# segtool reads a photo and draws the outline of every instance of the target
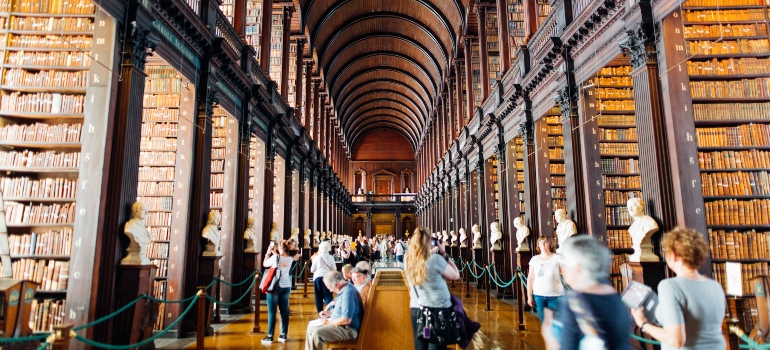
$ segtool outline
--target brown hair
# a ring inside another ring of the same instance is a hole
[[[405,262],[406,268],[405,273],[408,281],[412,283],[412,285],[420,285],[423,281],[427,273],[426,264],[427,261],[430,256],[430,250],[431,234],[427,228],[423,227],[417,227],[414,231],[408,242],[408,247],[405,258]]]
[[[664,234],[661,243],[662,251],[670,251],[683,260],[684,265],[690,268],[696,269],[704,262],[709,251],[708,245],[706,241],[700,233],[691,229],[677,227],[672,230]]]
[[[550,248],[550,252],[553,253],[555,252],[555,248],[552,237],[547,236],[540,236],[537,241],[536,244],[536,251],[540,253],[540,242],[546,242],[549,244]]]
[[[283,253],[288,254],[291,249],[291,244],[290,240],[282,240],[279,245],[279,249],[281,253]]]

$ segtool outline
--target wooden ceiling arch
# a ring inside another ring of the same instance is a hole
[[[402,134],[415,150],[425,133],[443,83],[452,71],[451,63],[460,38],[459,32],[465,20],[463,0],[298,0],[300,4],[300,22],[306,26],[310,44],[308,48],[318,59],[317,68],[324,80],[323,84],[334,107],[343,135],[351,150],[366,132],[378,128],[386,128]]]

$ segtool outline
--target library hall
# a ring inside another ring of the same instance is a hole
[[[0,0],[0,350],[150,349],[322,349],[665,350],[770,349],[770,0]]]

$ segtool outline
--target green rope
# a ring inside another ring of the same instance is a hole
[[[514,277],[511,281],[503,283],[497,281],[501,280],[501,279],[497,273],[495,267],[494,269],[494,264],[487,267],[487,272],[492,282],[494,282],[498,287],[503,288],[507,288],[511,286],[514,282],[518,276],[514,276]],[[494,276],[495,274],[495,277],[493,277],[492,273],[489,271],[490,267],[495,271]],[[497,280],[495,280],[495,278],[497,276]]]
[[[237,287],[243,285],[253,278],[252,277],[257,273],[257,272],[256,268],[246,279],[241,282],[237,283],[229,283],[226,281],[217,277],[217,281],[218,280],[224,284],[231,287]]]
[[[661,342],[659,341],[649,339],[638,336],[636,334],[632,333],[628,334],[634,339],[635,339],[641,342],[650,344],[655,345],[661,345]]]
[[[564,280],[563,278],[564,277],[560,275],[560,278],[561,282],[565,288],[567,290],[571,290],[571,289]]]
[[[158,299],[151,296],[145,296],[146,299],[156,302],[161,303],[167,303],[171,304],[180,303],[185,303],[190,301],[197,297],[195,296],[197,295],[192,295],[192,296],[185,299],[179,300],[170,300]]]
[[[195,298],[180,316],[165,329],[153,336],[143,341],[136,344],[122,345],[114,345],[97,342],[75,334],[75,339],[89,346],[111,350],[127,350],[133,348],[138,348],[151,343],[166,334],[170,330],[175,328],[178,323],[181,322],[197,303],[198,299]],[[192,296],[197,297],[197,295]]]
[[[477,275],[473,272],[474,270],[469,268],[469,271],[472,276],[476,279],[478,279],[483,276],[486,271],[486,269],[482,267],[481,270],[483,271],[478,275]]]
[[[472,260],[472,262],[478,270],[479,269],[483,269],[485,268],[480,265],[474,260]]]
[[[248,295],[252,292],[254,286],[257,281],[257,278],[254,278],[251,285],[245,293],[240,297],[236,300],[232,302],[222,302],[218,301],[207,294],[206,297],[208,300],[218,305],[227,306],[227,307],[235,305],[239,303]]]
[[[518,275],[521,279],[523,283],[522,284],[526,291],[527,290],[528,290],[527,282],[527,278],[526,277],[523,273],[522,271],[518,271]]]
[[[89,328],[101,323],[123,312],[135,304],[139,301],[145,298],[146,295],[143,294],[138,297],[118,310],[110,314],[92,322],[84,325],[73,328],[73,331],[79,331],[83,329]]]
[[[14,338],[0,338],[0,344],[12,343],[29,342],[37,341],[42,340],[46,338],[51,334],[49,333],[45,333],[47,334],[41,334],[24,337]]]
[[[770,349],[770,344],[760,344],[756,342],[750,338],[741,330],[737,329],[737,331],[732,328],[731,327],[731,331],[738,336],[740,340],[747,344],[740,344],[739,347],[741,349],[760,349],[758,350]]]
[[[298,275],[291,275],[295,278],[300,278],[302,275],[308,264],[306,261]]]
[[[53,345],[50,342],[46,341],[46,342],[41,343],[40,347],[37,348],[37,350],[45,350],[49,347],[47,346]]]
[[[218,278],[214,278],[205,289],[206,290],[210,289],[213,285],[217,282]]]

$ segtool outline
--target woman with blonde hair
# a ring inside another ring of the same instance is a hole
[[[415,345],[415,349],[426,350],[435,350],[446,349],[446,345],[441,345],[430,343],[421,337],[424,330],[417,325],[421,314],[420,307],[452,308],[449,289],[445,280],[458,280],[460,275],[457,267],[445,252],[443,241],[438,240],[434,248],[431,244],[432,238],[429,230],[424,227],[418,227],[410,237],[404,263],[404,267],[407,280],[409,286],[411,317]]]

